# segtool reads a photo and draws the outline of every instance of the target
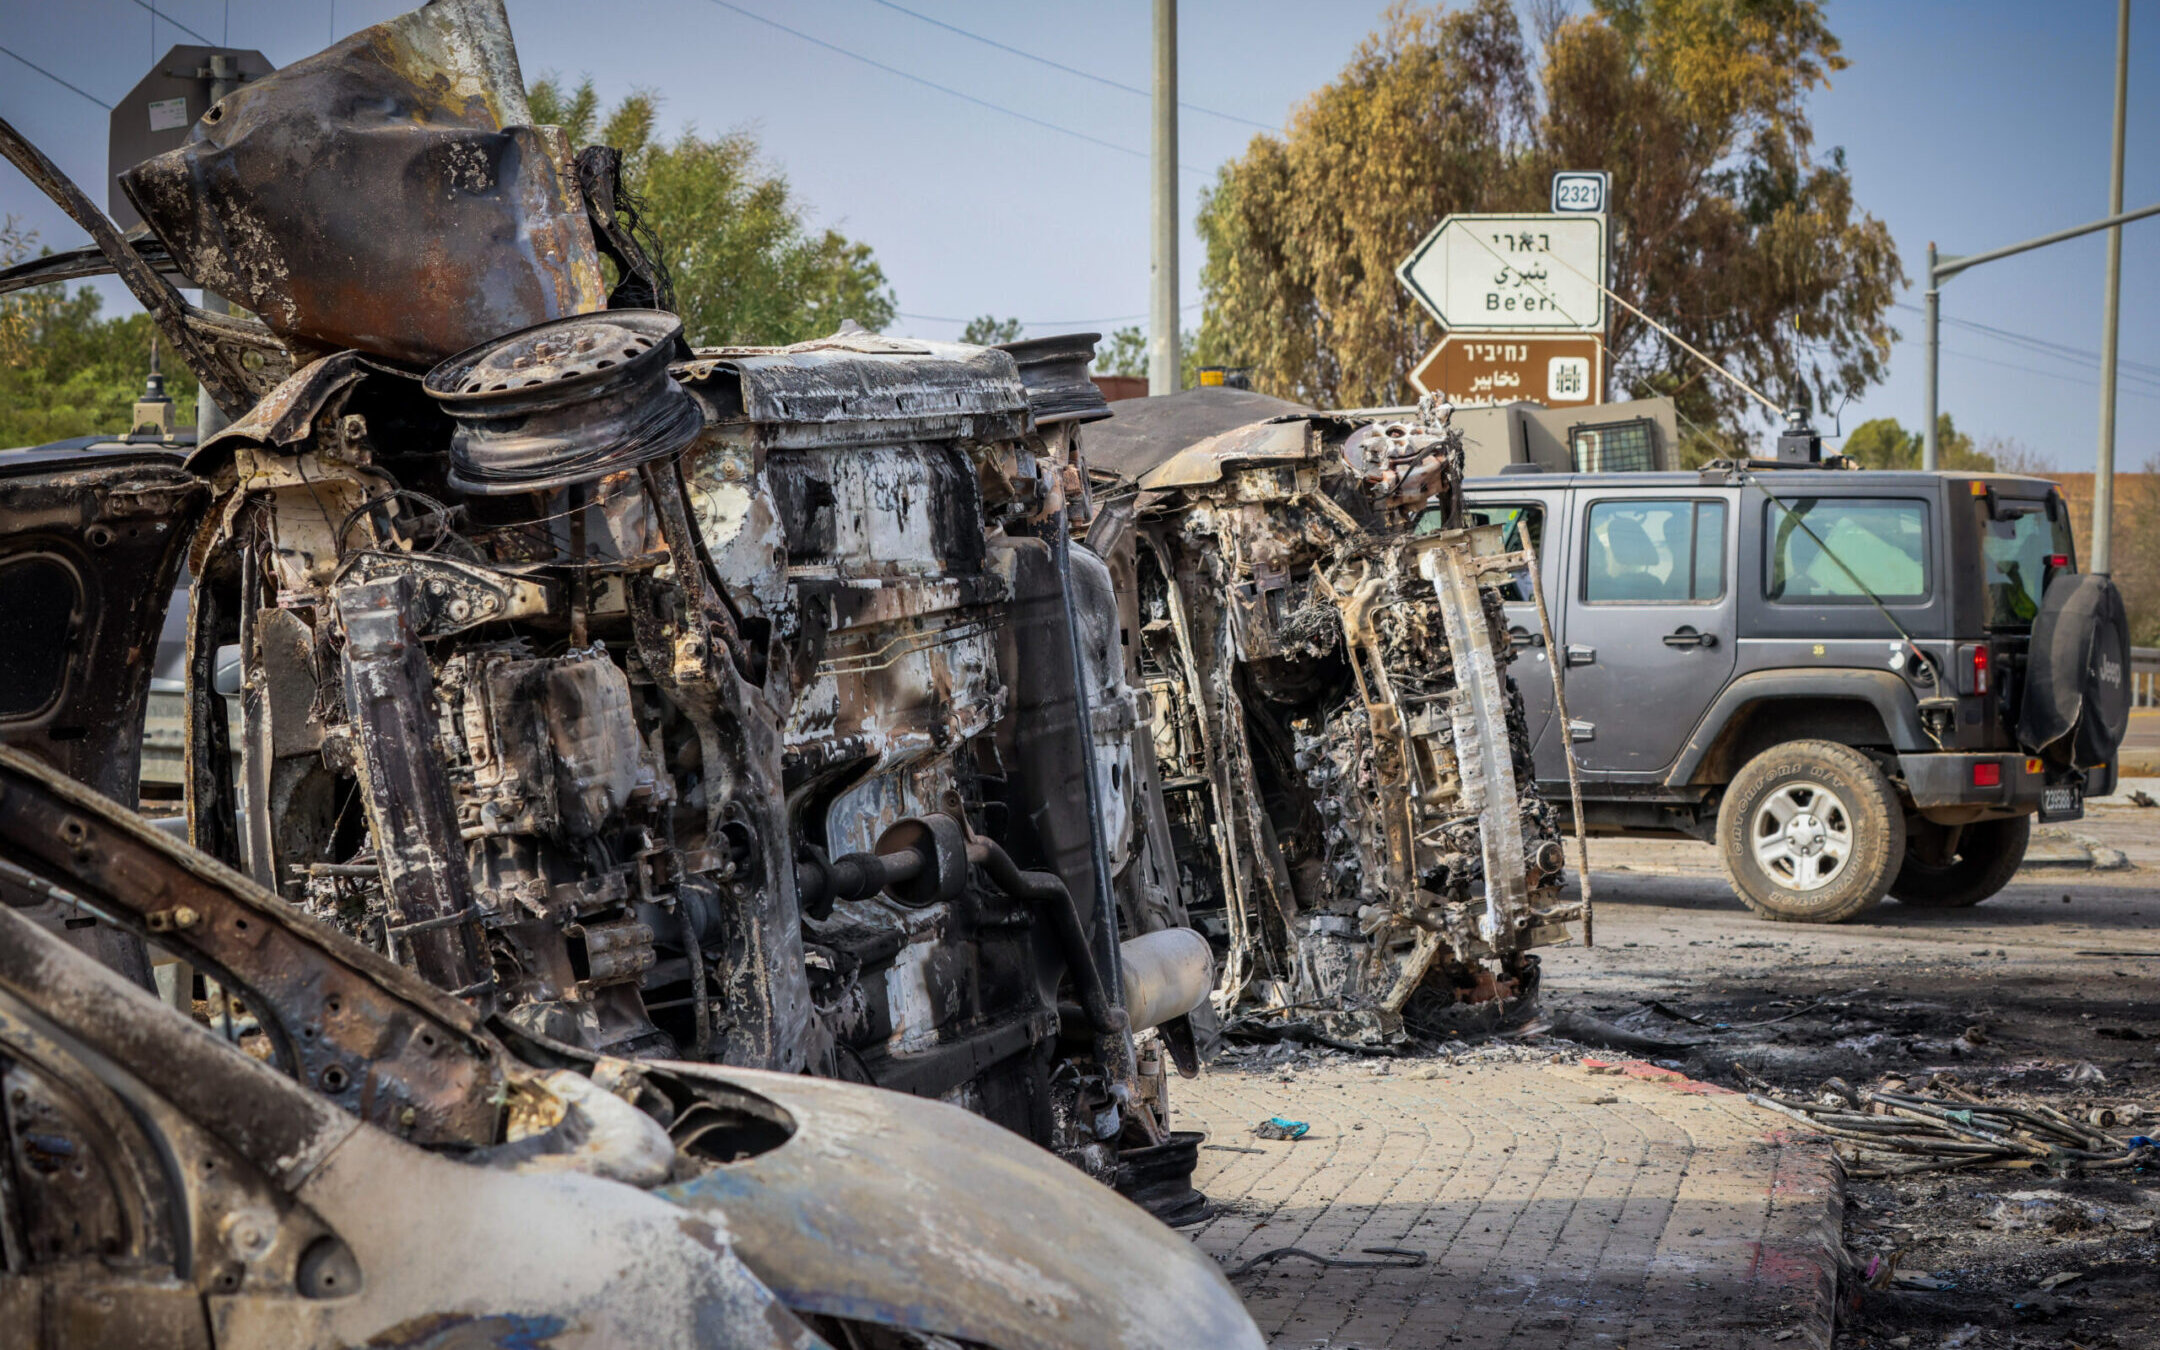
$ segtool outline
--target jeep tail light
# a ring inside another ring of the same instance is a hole
[[[1990,691],[1990,652],[1986,644],[1964,644],[1960,651],[1961,663],[1966,670],[1965,693],[1977,696],[1986,696]]]
[[[1971,768],[1972,785],[1977,788],[1995,788],[2001,785],[2001,766],[1999,762],[1991,761],[1975,762]]]

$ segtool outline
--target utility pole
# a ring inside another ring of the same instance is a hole
[[[1162,396],[1178,392],[1181,386],[1178,286],[1178,184],[1177,29],[1176,0],[1154,0],[1153,72],[1151,328],[1149,347],[1149,395]]]
[[[2100,411],[2093,497],[2091,572],[2104,575],[2111,571],[2112,510],[2122,233],[2119,225],[2108,230],[2100,383]],[[2117,51],[2109,216],[2119,216],[2123,211],[2130,0],[2118,0]]]

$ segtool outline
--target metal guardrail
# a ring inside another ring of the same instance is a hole
[[[2160,706],[2160,648],[2133,647],[2132,652],[2131,668],[2132,688],[2132,707],[2149,708]]]

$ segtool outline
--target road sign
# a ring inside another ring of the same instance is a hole
[[[1552,180],[1551,209],[1554,213],[1587,214],[1606,212],[1609,192],[1609,174],[1603,171],[1562,171],[1555,173]]]
[[[1606,274],[1605,219],[1600,215],[1552,214],[1508,215],[1458,214],[1447,217],[1397,269],[1398,277],[1448,331],[1490,331],[1603,332],[1607,320],[1602,282]]]
[[[1530,399],[1551,407],[1581,407],[1603,403],[1603,342],[1597,335],[1529,335],[1504,333],[1449,333],[1412,373],[1411,380],[1421,393],[1439,393],[1457,405]]]
[[[220,58],[234,85],[270,74],[276,68],[260,51],[193,45],[174,45],[114,109],[110,117],[108,150],[108,209],[122,230],[141,222],[118,183],[117,174],[147,159],[183,144],[211,105],[213,58]]]

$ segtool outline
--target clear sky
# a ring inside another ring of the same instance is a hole
[[[526,76],[592,77],[608,100],[638,88],[661,95],[665,124],[754,129],[815,216],[873,245],[898,294],[901,331],[951,338],[969,316],[987,312],[1024,319],[1033,333],[1144,322],[1148,301],[1147,98],[1030,61],[871,0],[508,0]],[[2105,214],[2113,70],[2114,0],[1832,1],[1828,13],[1852,63],[1811,105],[1821,148],[1844,147],[1861,207],[1888,221],[1913,284],[1893,318],[1902,334],[1886,382],[1841,411],[1845,431],[1876,415],[1919,426],[1923,389],[1919,276],[1931,237],[1948,253],[1976,252]],[[1945,285],[1942,404],[1968,432],[2020,439],[2067,469],[2090,468],[2095,450],[2104,243],[2098,235],[1971,271]],[[1182,301],[1197,319],[1199,251],[1190,213],[1216,167],[1337,73],[1384,7],[1380,0],[1183,0],[1181,18],[1182,99],[1181,142],[1183,204]],[[408,6],[394,0],[155,0],[161,20],[138,0],[0,0],[0,44],[108,103],[118,100],[169,45],[196,40],[175,25],[288,62]],[[897,0],[919,14],[1119,84],[1147,87],[1151,0],[1052,4],[954,0]],[[2160,454],[2160,216],[2125,229],[2118,458],[2127,469]],[[107,112],[0,53],[0,111],[103,201]],[[2160,202],[2160,0],[2134,0],[2126,206]],[[85,238],[11,168],[0,165],[0,204],[58,248]]]

